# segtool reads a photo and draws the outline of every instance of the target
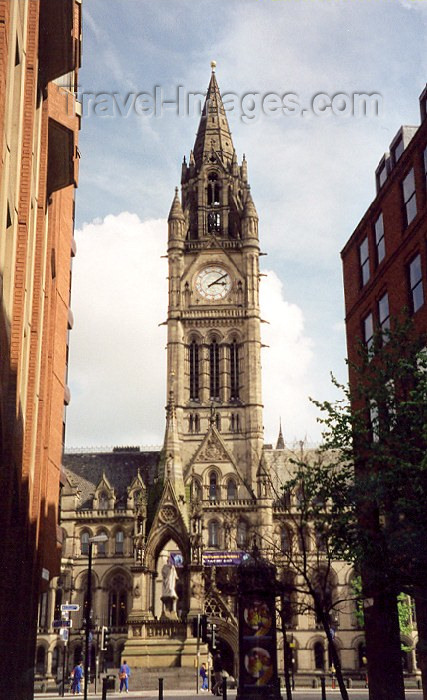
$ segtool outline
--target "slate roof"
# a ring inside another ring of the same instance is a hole
[[[144,481],[148,486],[152,484],[156,473],[160,450],[144,451],[128,451],[121,450],[112,452],[103,452],[65,453],[63,457],[63,466],[72,483],[76,485],[81,493],[81,508],[91,507],[96,487],[104,474],[115,491],[117,500],[116,505],[125,505],[128,488],[137,474],[139,470]]]

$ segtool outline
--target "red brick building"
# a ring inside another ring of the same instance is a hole
[[[66,380],[68,332],[72,325],[70,308],[71,257],[74,253],[74,193],[77,182],[78,151],[77,141],[80,119],[74,93],[80,61],[81,35],[81,0],[0,0],[0,411],[0,528],[2,539],[0,590],[0,676],[7,684],[7,697],[16,700],[31,699],[38,603],[51,578],[59,573],[60,553],[57,524],[64,428],[64,408],[69,396]]]
[[[412,316],[416,331],[420,334],[427,332],[427,87],[420,96],[421,123],[419,127],[402,126],[390,145],[390,152],[383,156],[376,171],[377,195],[342,251],[350,387],[353,392],[362,377],[354,366],[361,366],[358,352],[361,341],[370,349],[377,331],[386,332],[390,327],[390,319],[398,317],[405,310]],[[380,699],[405,697],[400,672],[401,665],[398,622],[395,596],[387,587],[381,561],[377,561],[372,568],[365,562],[362,568],[365,595],[367,595],[364,619],[371,692]],[[377,508],[367,500],[359,514],[364,526],[375,542],[376,533],[380,530]],[[415,592],[417,611],[419,640],[426,638],[427,622],[425,603]],[[374,399],[369,406],[373,442],[378,441],[378,407]],[[418,663],[426,680],[426,651],[418,641]],[[363,451],[356,454],[356,472],[363,476],[364,468]],[[353,408],[362,407],[355,398]]]
[[[390,153],[384,155],[376,171],[377,195],[342,251],[348,356],[351,362],[357,359],[357,342],[361,340],[369,345],[376,327],[388,328],[390,316],[395,316],[406,307],[413,315],[416,328],[427,330],[427,205],[426,184],[427,162],[427,88],[420,97],[421,123],[420,127],[402,126],[390,146]]]

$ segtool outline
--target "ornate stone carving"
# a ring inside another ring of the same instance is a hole
[[[177,520],[178,514],[176,508],[171,504],[167,504],[162,507],[159,514],[159,517],[161,521],[167,524],[173,523]]]
[[[197,461],[229,461],[229,458],[225,450],[216,436],[212,433],[206,440],[202,448],[197,456]]]

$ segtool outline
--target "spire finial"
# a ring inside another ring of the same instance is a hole
[[[211,64],[212,72],[215,72],[216,65],[217,65],[215,60],[212,60],[210,66]]]

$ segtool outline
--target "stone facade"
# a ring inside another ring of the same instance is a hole
[[[237,561],[256,545],[277,567],[277,578],[284,583],[292,575],[296,590],[302,586],[294,566],[305,547],[313,574],[327,564],[314,531],[306,527],[302,544],[295,526],[296,492],[285,503],[282,488],[294,475],[294,459],[319,460],[319,452],[300,443],[295,449],[285,445],[281,431],[275,448],[264,444],[262,419],[258,217],[250,191],[246,159],[239,165],[213,70],[194,148],[182,167],[182,197],[176,190],[168,220],[169,299],[167,325],[168,390],[165,440],[158,453],[123,448],[109,453],[66,454],[67,481],[62,492],[63,565],[61,577],[52,587],[46,629],[40,629],[39,645],[44,647],[45,672],[52,680],[62,659],[62,644],[51,628],[52,617],[59,614],[59,601],[78,602],[81,610],[74,614],[66,662],[68,669],[82,654],[88,537],[105,532],[109,542],[95,550],[93,564],[93,622],[96,630],[107,624],[112,630],[111,644],[99,664],[116,667],[123,656],[144,682],[158,669],[179,668],[194,674],[194,664],[211,658],[206,643],[198,647],[191,628],[195,615],[204,614],[216,625],[224,668],[235,677],[238,665],[236,566],[224,564],[228,556]],[[291,646],[293,673],[299,682],[310,679],[330,667],[324,631],[318,625],[307,594],[294,592],[285,613],[287,641]],[[335,640],[346,675],[364,676],[364,637],[357,620],[352,587],[353,571],[344,562],[332,562],[329,574]],[[279,667],[283,670],[284,634],[279,634]],[[93,641],[93,668],[99,647],[99,635]]]

